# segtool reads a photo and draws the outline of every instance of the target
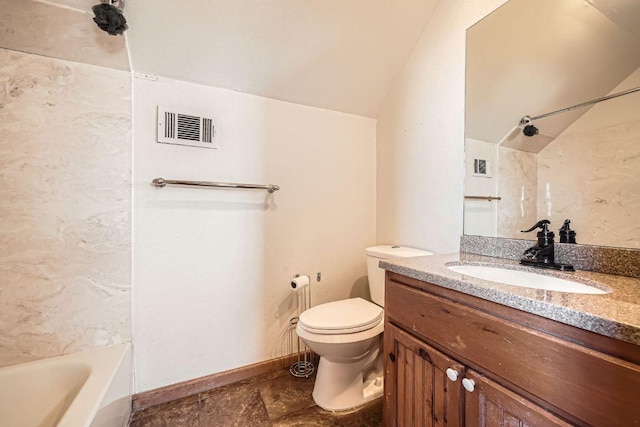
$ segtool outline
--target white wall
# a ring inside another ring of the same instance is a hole
[[[441,253],[458,251],[462,228],[463,206],[463,181],[465,57],[465,30],[506,1],[502,0],[464,1],[440,1],[417,46],[394,86],[383,103],[378,116],[377,133],[377,240],[381,243],[389,242],[422,248]]]
[[[289,321],[295,311],[295,300],[288,286],[290,278],[296,273],[313,275],[322,271],[322,282],[313,282],[313,304],[339,299],[360,293],[366,283],[365,247],[375,243],[375,120],[168,79],[154,81],[134,78],[134,167],[133,328],[137,393],[143,391],[277,357],[289,351],[284,344]],[[220,148],[213,150],[156,143],[156,105],[167,105],[212,115],[217,126]],[[178,187],[154,188],[149,184],[155,178],[278,184],[282,189],[269,197],[265,191],[217,190]]]

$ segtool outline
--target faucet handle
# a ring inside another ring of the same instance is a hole
[[[521,232],[525,233],[526,232],[530,232],[536,229],[537,228],[541,228],[543,233],[544,232],[548,232],[548,226],[550,223],[550,221],[545,219],[539,221],[529,229],[527,230],[522,230]]]
[[[570,228],[570,219],[565,219],[563,226],[559,230],[560,239],[560,243],[571,243],[576,244],[576,232]]]

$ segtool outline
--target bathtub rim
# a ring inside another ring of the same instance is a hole
[[[130,342],[95,348],[79,352],[2,367],[0,367],[0,373],[14,370],[18,372],[23,371],[28,371],[35,368],[39,369],[55,368],[62,365],[75,364],[89,369],[89,375],[57,423],[56,427],[89,427],[102,407],[109,403],[104,401],[114,380],[128,359],[130,371],[132,355]],[[132,373],[128,372],[129,386],[127,392],[130,400],[132,393]]]
[[[114,379],[128,356],[131,359],[131,342],[101,347],[60,357],[69,357],[90,366],[91,374],[58,423],[57,427],[89,427],[104,404],[104,400]],[[128,392],[131,397],[132,391],[131,385]]]

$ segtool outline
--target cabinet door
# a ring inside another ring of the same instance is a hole
[[[387,427],[420,427],[443,426],[461,426],[463,405],[461,400],[462,390],[460,381],[464,375],[464,366],[458,363],[392,325],[388,325],[385,329],[385,418]],[[453,381],[446,376],[448,368],[450,376],[458,378]]]
[[[466,426],[498,427],[496,426],[517,427],[534,426],[538,427],[555,426],[571,426],[542,408],[513,392],[467,368],[465,379],[465,414]],[[466,381],[472,380],[472,384]]]

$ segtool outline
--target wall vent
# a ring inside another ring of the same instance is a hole
[[[176,109],[158,106],[158,115],[157,119],[158,127],[157,142],[164,143],[206,148],[217,148],[217,144],[215,140],[216,131],[212,119],[195,114],[181,112]]]

